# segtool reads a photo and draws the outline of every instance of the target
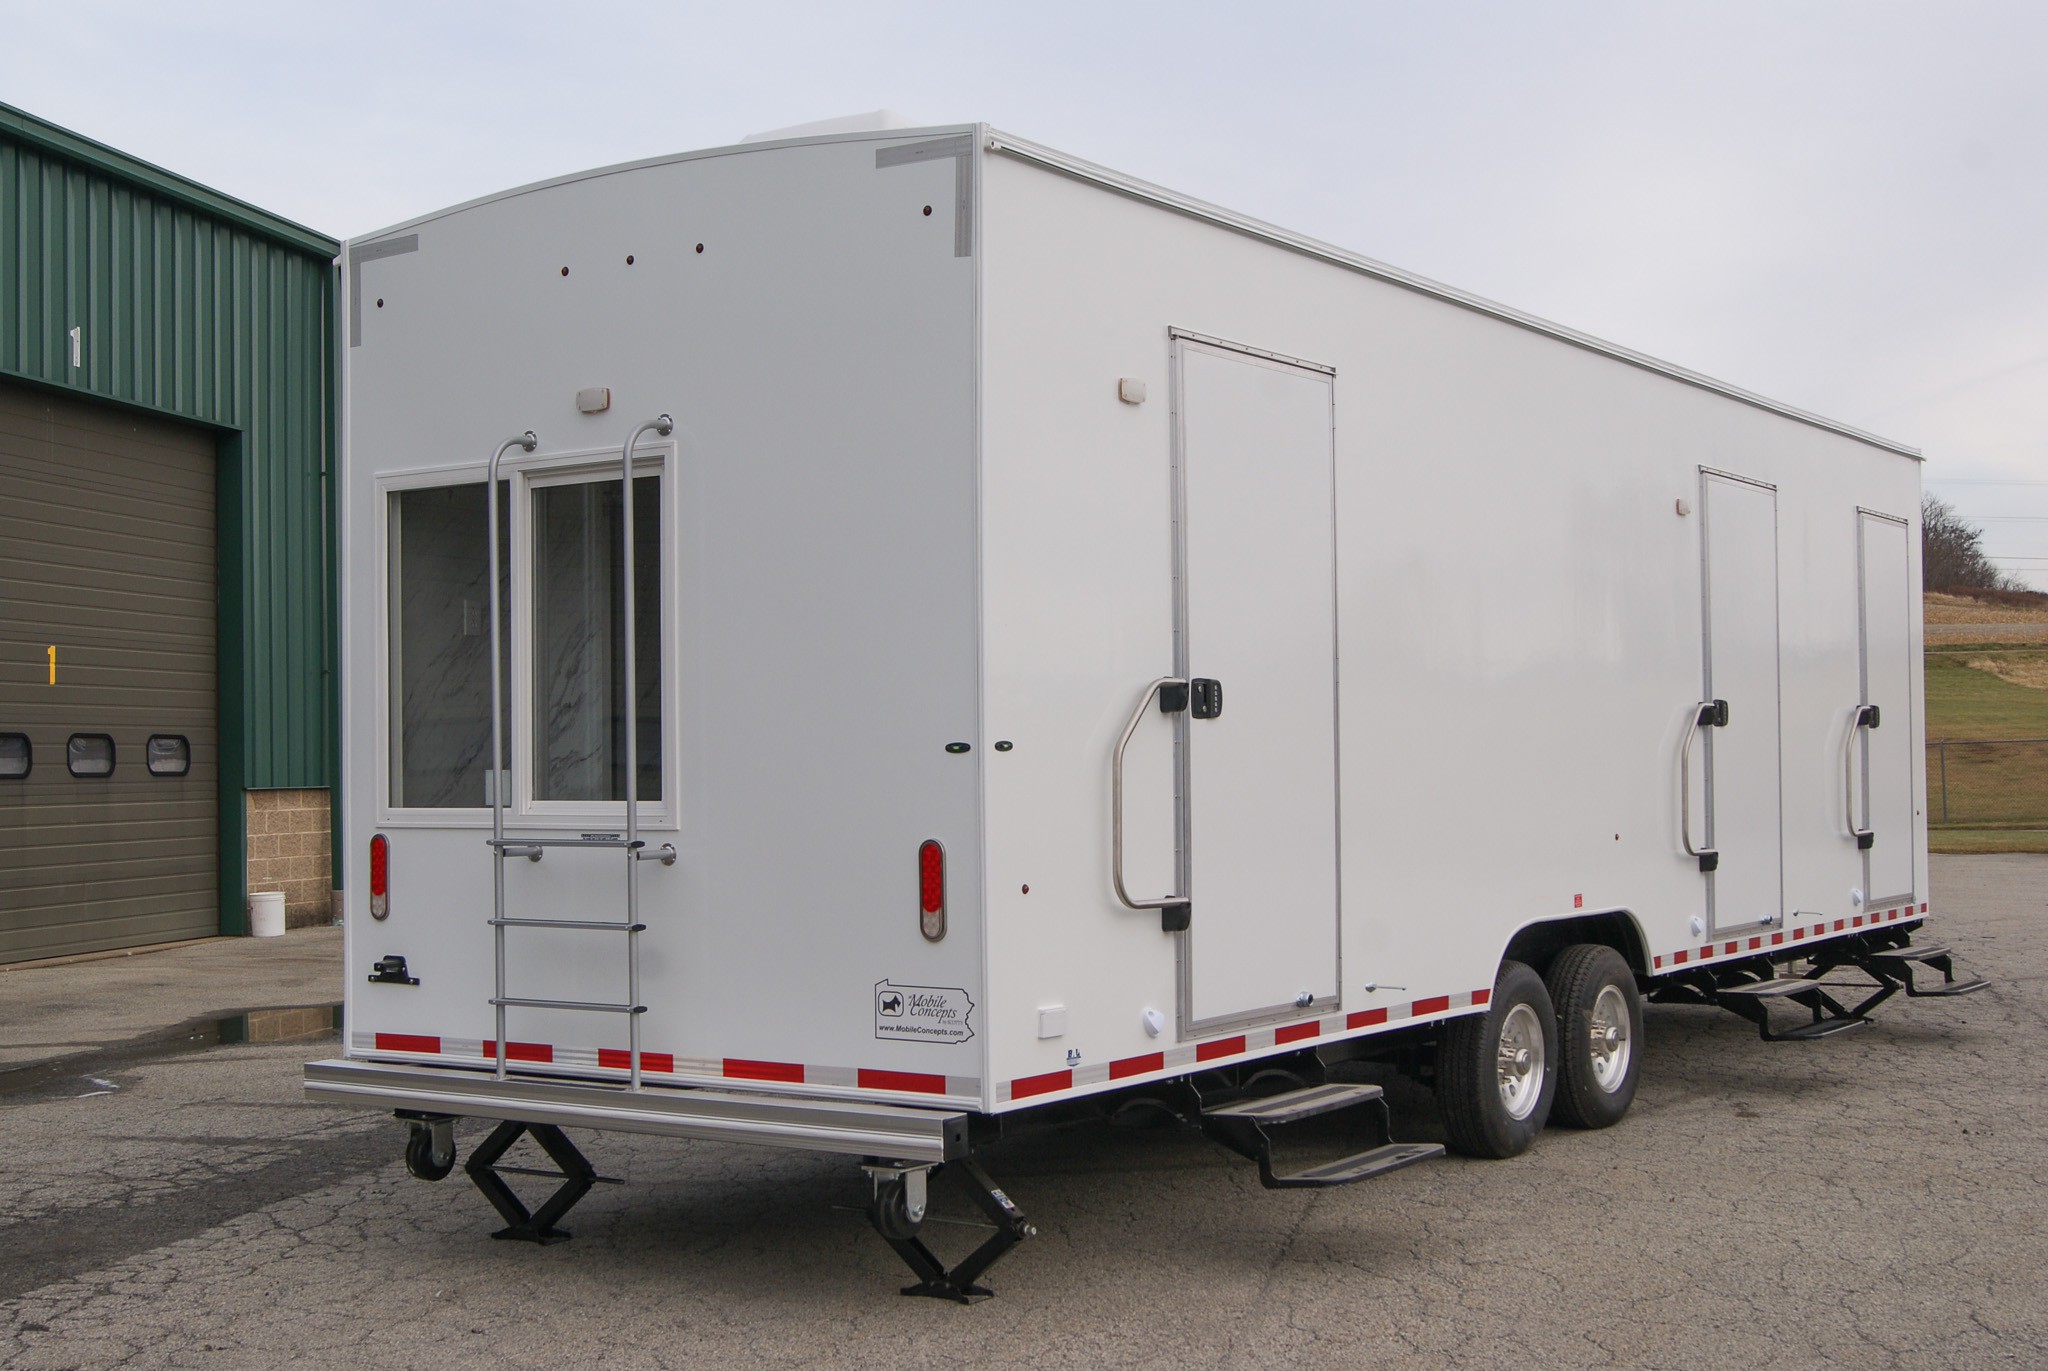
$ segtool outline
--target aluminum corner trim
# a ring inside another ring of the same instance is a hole
[[[965,133],[905,144],[898,144],[877,149],[876,154],[877,170],[919,161],[970,156],[974,150],[973,135]]]
[[[418,234],[414,233],[382,240],[349,245],[347,251],[349,290],[348,312],[349,316],[349,347],[362,345],[362,295],[360,265],[369,261],[416,252],[419,248]]]
[[[971,257],[973,248],[973,213],[976,140],[974,135],[963,133],[939,138],[878,148],[875,155],[878,170],[951,157],[955,164],[954,209],[954,257]]]

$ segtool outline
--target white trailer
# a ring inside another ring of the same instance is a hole
[[[1037,1118],[1162,1106],[1256,1161],[1270,1186],[1354,1181],[1442,1151],[1390,1138],[1378,1088],[1324,1075],[1347,1057],[1397,1061],[1437,1088],[1451,1146],[1479,1156],[1519,1152],[1545,1123],[1612,1124],[1634,1093],[1643,996],[1727,1005],[1780,1039],[1854,1028],[1890,993],[1964,993],[1942,949],[1908,945],[1927,914],[1918,580],[1919,465],[1913,450],[977,125],[782,138],[608,168],[476,200],[346,245],[340,492],[348,990],[345,1057],[306,1068],[312,1098],[398,1111],[415,1175],[448,1174],[454,1118],[503,1121],[466,1167],[519,1237],[544,1242],[593,1177],[562,1124],[845,1152],[875,1175],[874,1221],[932,1293],[960,1299],[1029,1225],[974,1160],[983,1142]],[[998,1232],[950,1271],[917,1237],[930,1173],[962,1176]],[[1357,1156],[1290,1172],[1271,1153],[1280,1124],[1354,1108],[1368,1137]],[[512,1195],[496,1164],[530,1130],[566,1178],[537,1214]]]

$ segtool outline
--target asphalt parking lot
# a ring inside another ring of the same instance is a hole
[[[1176,1367],[1959,1367],[2048,1365],[2048,1121],[2039,1044],[2048,1036],[2048,856],[1935,857],[1928,933],[1995,986],[1964,1000],[1894,1001],[1871,1028],[1813,1043],[1769,1044],[1719,1010],[1651,1007],[1642,1091],[1623,1125],[1597,1134],[1550,1130],[1528,1156],[1505,1162],[1437,1161],[1335,1191],[1266,1192],[1252,1166],[1179,1132],[1082,1131],[1005,1146],[987,1164],[1040,1230],[992,1272],[997,1298],[968,1309],[896,1295],[907,1275],[858,1214],[866,1181],[845,1159],[577,1133],[600,1172],[626,1184],[600,1187],[565,1221],[575,1240],[549,1249],[490,1241],[495,1216],[459,1175],[432,1186],[405,1177],[394,1121],[301,1102],[298,1065],[335,1044],[217,1045],[104,1059],[0,1095],[0,1367]],[[1437,1127],[1425,1095],[1402,1091],[1405,1137]],[[979,1235],[941,1228],[927,1237],[962,1250]]]

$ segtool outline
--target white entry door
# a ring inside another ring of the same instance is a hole
[[[1704,647],[1703,700],[1726,702],[1727,723],[1705,730],[1706,845],[1720,854],[1717,867],[1706,876],[1706,922],[1715,932],[1777,920],[1783,911],[1782,880],[1780,687],[1776,505],[1775,487],[1704,470],[1701,475]]]
[[[1910,620],[1913,588],[1910,557],[1910,529],[1907,521],[1860,510],[1859,526],[1862,705],[1875,709],[1874,727],[1867,722],[1851,745],[1860,752],[1860,827],[1870,835],[1864,855],[1863,888],[1873,905],[1915,896],[1915,813],[1918,797],[1914,782],[1914,733]]]
[[[1177,587],[1176,674],[1193,684],[1176,728],[1181,789],[1181,890],[1191,898],[1192,926],[1180,936],[1180,1028],[1183,1035],[1331,1010],[1338,1004],[1338,897],[1333,377],[1323,370],[1181,337],[1175,342]]]

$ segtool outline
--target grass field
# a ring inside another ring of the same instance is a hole
[[[2048,851],[2048,742],[2005,746],[1934,746],[1943,740],[2048,739],[2048,689],[2031,683],[2048,681],[2048,648],[2007,643],[1944,642],[1926,652],[1926,735],[1930,847],[1937,852]]]

